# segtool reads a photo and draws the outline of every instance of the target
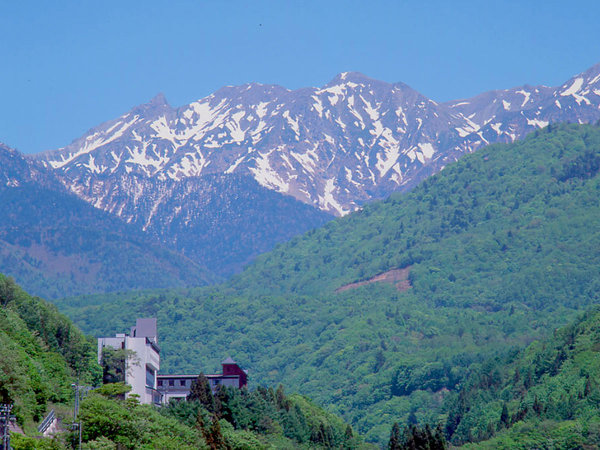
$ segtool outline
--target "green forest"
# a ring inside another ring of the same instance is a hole
[[[133,396],[123,399],[119,397],[130,388],[126,385],[106,384],[90,393],[81,403],[79,419],[82,427],[82,449],[205,449],[233,450],[254,449],[319,449],[332,448],[355,449],[372,449],[376,447],[365,443],[339,418],[327,413],[304,397],[296,395],[286,396],[280,386],[277,390],[265,389],[253,391],[225,388],[217,392],[210,407],[195,398],[170,404],[159,408],[149,405],[143,405]],[[13,443],[15,450],[33,448],[53,449],[78,448],[78,434],[67,431],[56,437],[41,440],[14,434]]]
[[[76,448],[78,437],[69,427],[73,419],[74,383],[95,388],[85,395],[80,404],[78,419],[82,425],[82,442],[87,449],[190,448],[264,449],[273,448],[344,448],[351,449],[372,448],[342,419],[324,410],[303,395],[285,395],[282,384],[276,388],[259,388],[255,390],[224,388],[200,397],[196,392],[187,402],[176,402],[159,408],[148,405],[140,405],[135,396],[122,397],[131,388],[123,384],[102,384],[102,367],[98,364],[94,339],[86,337],[53,305],[27,294],[8,277],[0,274],[0,404],[12,404],[16,423],[25,434],[11,432],[11,444],[14,449],[53,449]],[[35,428],[52,408],[62,422],[60,432],[52,438],[41,438]]]
[[[49,410],[49,405],[56,403],[68,403],[73,397],[71,385],[77,378],[83,383],[96,384],[101,380],[101,370],[97,363],[96,348],[95,343],[74,326],[68,318],[57,311],[56,307],[38,298],[30,296],[14,283],[13,279],[0,274],[0,403],[14,404],[13,412],[19,425],[27,432],[35,431],[35,426]]]
[[[387,200],[366,205],[361,211],[330,222],[265,254],[226,284],[215,287],[98,295],[63,299],[56,302],[87,334],[99,335],[121,331],[133,317],[157,316],[165,372],[212,371],[224,354],[230,354],[248,370],[253,387],[285,384],[291,390],[307,395],[347,421],[370,442],[387,443],[393,423],[448,424],[447,406],[473,374],[481,373],[493,358],[505,358],[572,320],[598,301],[600,289],[600,177],[600,127],[594,125],[552,125],[513,144],[491,145],[454,163],[407,194],[394,194]],[[449,435],[456,443],[495,437],[486,424],[461,428],[465,417]],[[409,275],[404,285],[380,282],[342,291],[336,290],[350,283],[365,281],[394,269],[405,269]],[[509,422],[517,414],[514,403],[506,399]]]
[[[466,445],[467,448],[511,449],[516,448],[545,448],[548,442],[552,442],[555,448],[599,448],[600,442],[600,309],[594,308],[568,326],[556,331],[550,339],[533,343],[524,350],[510,354],[503,358],[488,361],[465,382],[460,391],[448,397],[444,409],[448,412],[444,429],[454,444],[459,445],[474,442],[478,443]]]

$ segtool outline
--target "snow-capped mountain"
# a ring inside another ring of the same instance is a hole
[[[536,129],[558,121],[587,122],[600,120],[600,63],[556,88],[523,86],[518,88],[484,93],[473,98],[438,104],[401,83],[391,84],[371,79],[359,73],[341,73],[323,88],[305,88],[293,91],[274,85],[249,84],[235,87],[225,87],[205,98],[179,108],[171,108],[162,94],[116,119],[98,126],[65,148],[38,156],[44,163],[60,172],[69,189],[95,206],[121,216],[128,210],[125,220],[151,223],[164,198],[159,191],[151,192],[142,201],[139,187],[114,180],[155,180],[161,182],[215,174],[237,174],[250,176],[263,186],[336,215],[346,214],[367,200],[382,197],[393,191],[409,188],[462,155],[488,143],[513,141]],[[155,203],[140,217],[136,216],[136,203],[149,200]]]
[[[526,85],[522,87],[505,90],[488,92],[467,100],[449,102],[444,105],[473,122],[478,135],[489,142],[504,141],[513,141],[536,128],[542,128],[551,123],[565,122],[586,123],[597,121],[600,117],[600,63],[585,72],[574,77],[556,88],[541,86],[533,87]],[[469,129],[460,133],[465,135]]]
[[[213,174],[248,174],[262,185],[338,215],[348,212],[361,202],[393,190],[403,183],[403,171],[415,160],[424,163],[431,158],[436,140],[449,140],[437,132],[451,118],[434,103],[403,84],[392,85],[370,79],[360,74],[341,74],[324,88],[290,91],[280,87],[255,84],[224,88],[208,97],[178,109],[171,109],[162,95],[118,119],[102,125],[64,149],[43,156],[53,168],[63,170],[75,192],[102,208],[106,208],[101,197],[85,195],[82,188],[94,184],[99,175],[137,174],[162,180]],[[400,151],[401,146],[409,148],[403,156]]]

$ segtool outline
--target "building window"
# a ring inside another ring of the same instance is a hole
[[[163,386],[163,380],[158,380],[158,386],[161,387]]]
[[[174,386],[174,381],[175,380],[171,379],[169,381],[169,386]]]
[[[146,386],[153,388],[155,387],[155,373],[152,369],[147,366],[146,367]]]
[[[180,380],[180,386],[186,386],[186,380]]]

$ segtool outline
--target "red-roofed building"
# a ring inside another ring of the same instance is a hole
[[[243,388],[241,387],[247,386],[247,372],[239,367],[237,363],[230,357],[228,357],[221,363],[222,367],[222,377],[238,377],[238,388]]]
[[[181,400],[185,400],[191,389],[191,385],[198,377],[198,375],[175,375],[163,375],[159,374],[157,377],[157,389],[162,395],[162,402],[166,404],[172,399]],[[220,386],[240,388],[247,386],[247,372],[239,367],[237,363],[229,357],[221,363],[222,367],[222,374],[209,374],[205,375],[210,385],[213,392]]]

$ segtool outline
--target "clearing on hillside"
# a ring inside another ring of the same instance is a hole
[[[410,281],[408,278],[410,272],[411,266],[400,269],[394,269],[384,272],[364,281],[350,283],[340,287],[335,290],[336,293],[342,292],[372,283],[381,282],[389,283],[394,285],[398,291],[402,292],[407,290],[412,287]]]

